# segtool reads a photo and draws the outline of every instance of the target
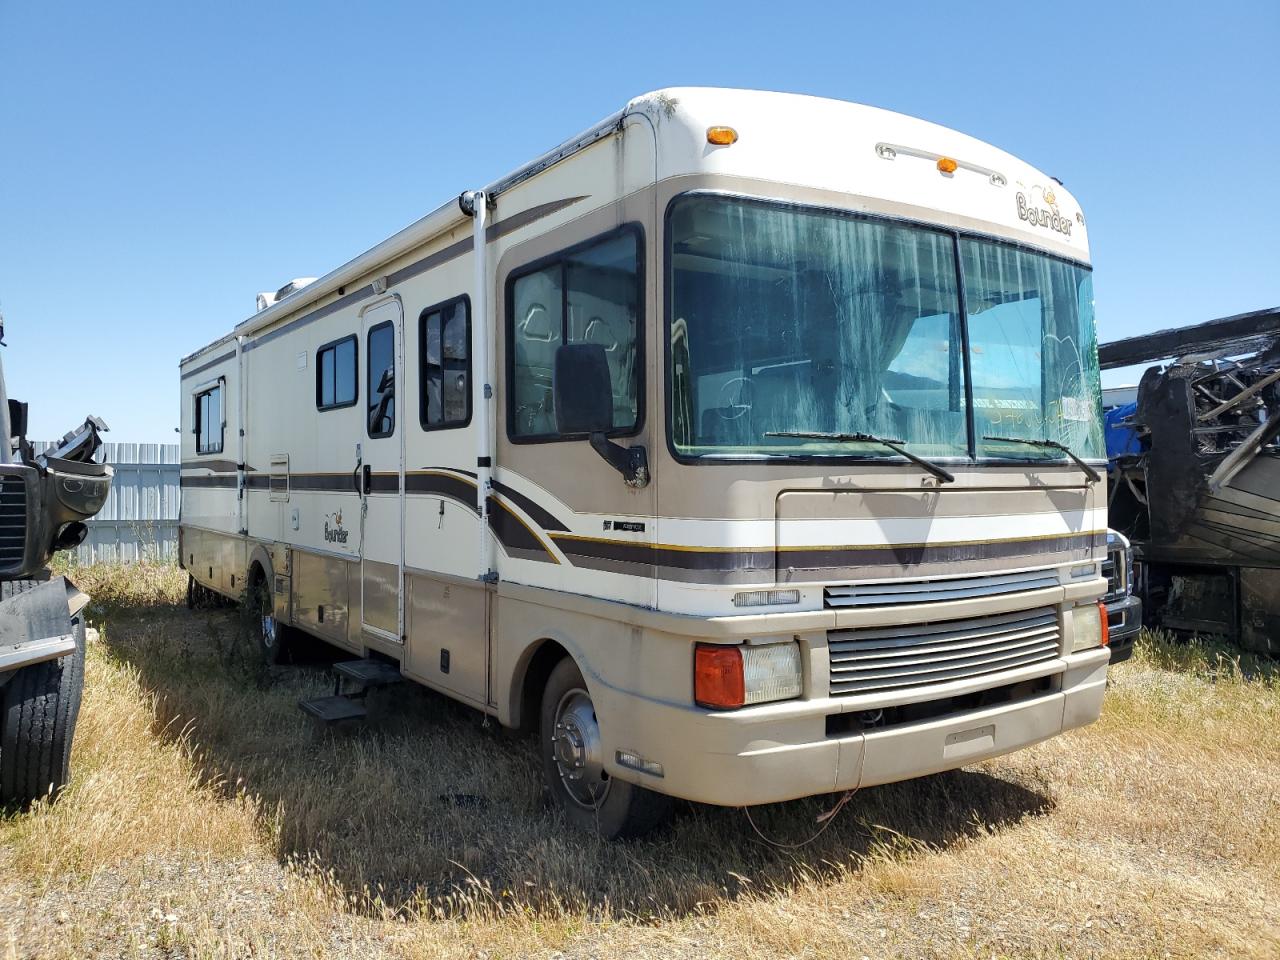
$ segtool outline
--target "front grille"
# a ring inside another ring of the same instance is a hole
[[[27,517],[26,488],[22,476],[0,476],[0,569],[23,565],[25,555]]]
[[[860,695],[942,683],[993,674],[1054,659],[1059,654],[1060,632],[1056,611],[1050,607],[993,616],[883,628],[832,631],[828,635],[830,667],[830,691],[832,695]]]
[[[886,606],[934,602],[1004,594],[1060,586],[1057,574],[1053,569],[1024,572],[973,576],[934,578],[922,580],[901,580],[878,583],[827,586],[824,591],[824,604],[827,609],[868,606]]]

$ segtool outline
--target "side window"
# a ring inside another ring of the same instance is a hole
[[[391,436],[395,429],[395,387],[394,326],[389,320],[370,329],[367,336],[367,367],[368,383],[367,406],[367,429],[370,439]]]
[[[471,418],[470,321],[470,300],[464,296],[423,311],[419,319],[420,361],[421,370],[420,421],[424,429],[460,427],[468,424]]]
[[[196,454],[219,453],[223,451],[224,425],[222,411],[222,385],[218,385],[194,395],[194,430],[196,437]]]
[[[607,354],[613,394],[613,435],[633,434],[640,423],[642,277],[639,228],[628,226],[607,236],[572,249],[515,276],[508,282],[509,433],[513,440],[558,440],[552,389],[555,350],[562,344],[590,342],[600,344]]]
[[[353,335],[318,348],[316,363],[317,378],[316,391],[316,406],[322,411],[350,406],[356,404],[358,388],[357,357],[357,338]]]

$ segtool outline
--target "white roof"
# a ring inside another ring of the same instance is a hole
[[[483,189],[490,194],[500,193],[619,129],[627,115],[644,114],[653,124],[658,145],[658,180],[690,173],[719,174],[782,182],[850,195],[851,207],[862,196],[918,208],[920,219],[937,210],[967,225],[1088,262],[1088,240],[1083,215],[1075,198],[1057,181],[997,147],[937,124],[887,110],[845,101],[786,93],[705,87],[678,87],[651,92],[631,100],[626,107]],[[268,305],[235,327],[235,333],[249,334],[317,301],[381,264],[414,248],[465,218],[454,198],[406,228],[328,274]],[[731,147],[712,147],[705,135],[709,126],[732,126],[740,137]],[[940,156],[956,160],[956,172],[946,176],[936,168]],[[233,337],[229,335],[184,359],[184,363]]]
[[[973,137],[918,118],[852,102],[793,94],[718,88],[670,88],[635,99],[628,109],[648,113],[655,123],[659,143],[658,178],[696,172],[737,175],[904,203],[990,224],[994,232],[1083,261],[1088,261],[1088,240],[1082,212],[1074,196],[1057,181],[1009,153]],[[733,126],[740,138],[731,147],[709,147],[705,136],[708,126]],[[959,167],[950,177],[937,171],[938,157],[953,158]]]

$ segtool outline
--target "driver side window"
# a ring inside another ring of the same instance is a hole
[[[549,440],[561,438],[556,428],[552,376],[557,348],[566,343],[597,343],[605,349],[613,395],[612,436],[634,434],[640,423],[642,277],[639,228],[630,225],[545,260],[512,277],[507,286],[508,397],[508,430],[513,440]]]

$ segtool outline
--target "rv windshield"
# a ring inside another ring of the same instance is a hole
[[[971,456],[966,376],[973,378],[977,455],[990,457],[1062,458],[1058,450],[980,439],[985,435],[1058,440],[1085,458],[1103,457],[1091,288],[1087,269],[1008,245],[965,239],[959,242],[968,310],[960,302],[955,235],[950,231],[755,200],[694,194],[679,198],[670,209],[668,231],[671,436],[677,454],[693,458],[897,457],[877,442],[778,435],[787,433],[866,434],[900,440],[915,455],[932,459]],[[965,323],[970,341],[970,363],[964,363]]]

